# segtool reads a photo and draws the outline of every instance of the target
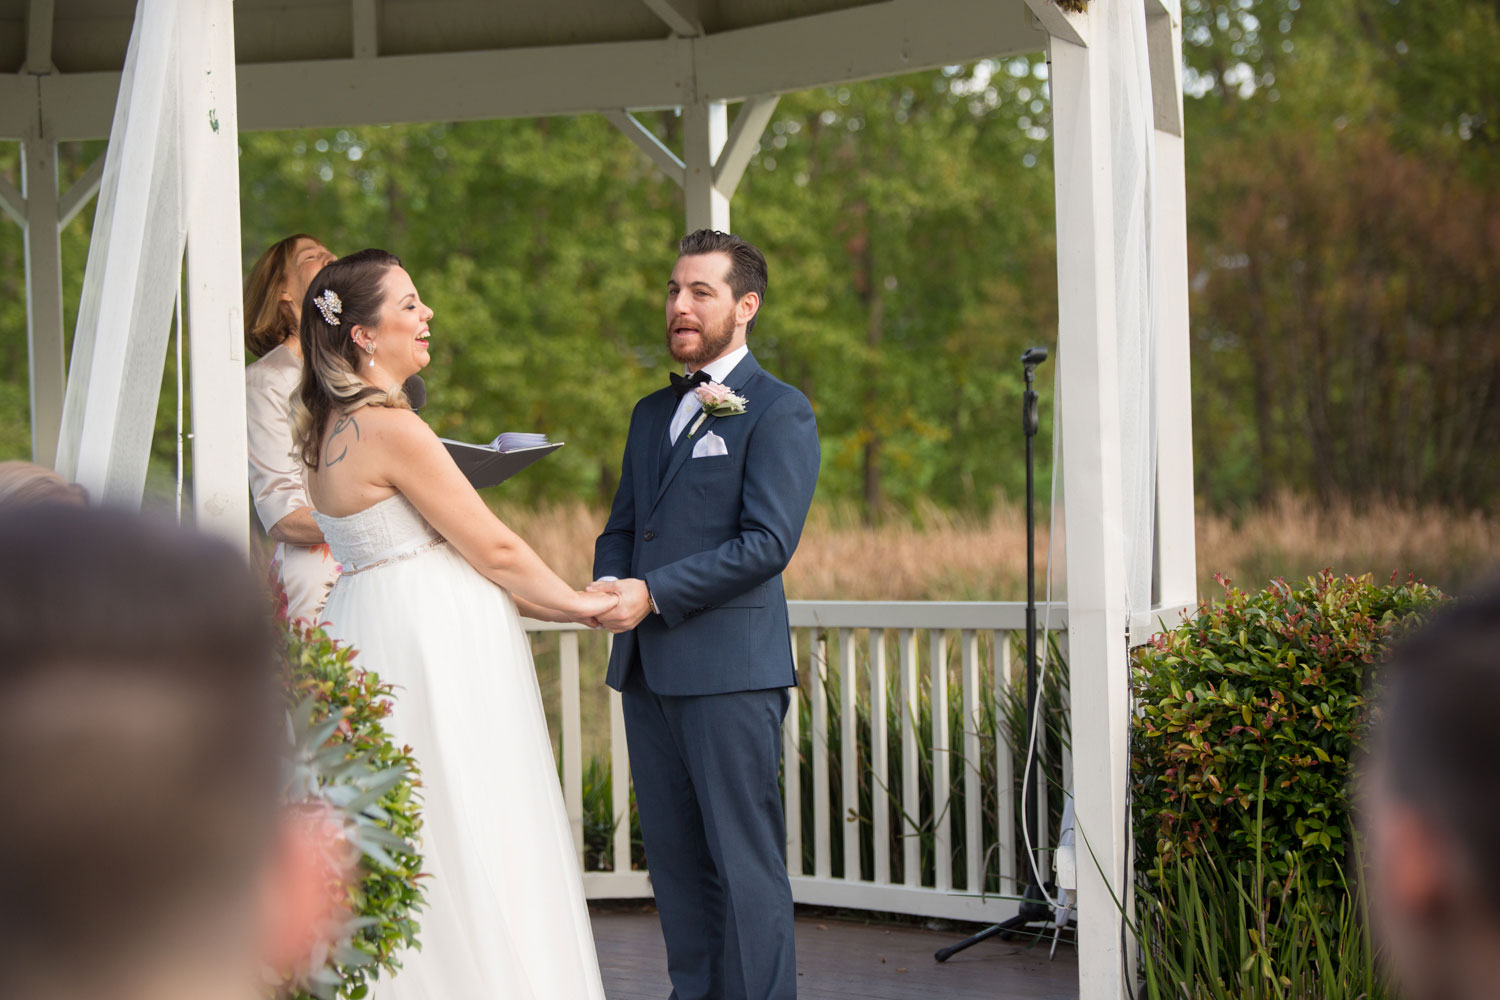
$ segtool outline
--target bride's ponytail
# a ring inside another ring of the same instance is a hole
[[[300,331],[304,362],[301,384],[291,400],[293,431],[301,460],[309,469],[318,469],[322,432],[332,413],[348,414],[368,405],[410,408],[410,404],[400,384],[384,389],[368,384],[357,375],[361,353],[350,332],[356,326],[376,326],[384,300],[382,283],[387,270],[401,265],[398,258],[380,249],[366,249],[325,266],[310,283],[303,301]]]

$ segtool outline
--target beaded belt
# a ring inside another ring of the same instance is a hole
[[[422,554],[430,550],[447,544],[446,540],[439,537],[431,540],[412,549],[379,559],[372,562],[349,569],[343,569],[340,576],[350,576],[383,566],[406,560]]]

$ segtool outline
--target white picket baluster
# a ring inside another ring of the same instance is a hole
[[[786,826],[787,866],[790,876],[803,875],[802,860],[801,787],[800,758],[800,689],[794,686],[789,689],[789,702],[783,730],[784,809]],[[791,636],[792,657],[795,670],[797,659],[797,634],[794,629]]]
[[[872,813],[874,856],[874,882],[882,885],[891,883],[889,817],[891,788],[889,772],[888,749],[885,638],[883,629],[872,628],[869,635],[870,649],[869,665],[872,775]]]
[[[828,667],[826,634],[819,632],[810,637],[811,651],[813,715],[812,748],[814,800],[814,876],[820,878],[831,878],[831,861],[829,791],[828,703],[826,685]]]
[[[952,889],[951,817],[949,813],[951,760],[949,736],[948,700],[947,633],[942,629],[932,629],[929,634],[930,678],[930,702],[932,717],[932,774],[935,869],[934,887],[941,890]]]
[[[1016,880],[1016,844],[1021,839],[1017,821],[1012,784],[1015,766],[1009,740],[999,731],[996,741],[996,772],[999,791],[997,798],[998,809],[997,826],[998,836],[997,851],[1002,892],[1018,891],[1020,887]],[[993,680],[997,711],[1002,711],[1013,683],[1013,666],[1011,652],[1011,632],[1002,630],[992,630]]]
[[[860,835],[858,755],[857,746],[857,679],[854,630],[846,628],[839,631],[841,751],[840,756],[843,815],[842,820],[844,879],[854,881],[860,880]]]
[[[984,857],[982,837],[981,741],[980,734],[981,711],[980,700],[978,638],[974,629],[963,629],[961,633],[961,655],[964,720],[963,743],[964,747],[965,845],[967,888],[970,893],[982,892],[984,885]]]
[[[570,631],[559,633],[560,651],[561,726],[562,730],[561,749],[563,786],[566,810],[575,845],[575,851],[582,865],[584,855],[583,830],[581,715],[578,633]]]

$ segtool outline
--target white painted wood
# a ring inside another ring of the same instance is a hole
[[[1000,892],[1020,892],[1022,883],[1030,880],[1023,871],[1019,880],[1016,868],[1016,847],[1023,837],[1019,824],[1021,818],[1016,815],[1015,798],[1010,791],[1016,766],[1010,740],[997,737],[995,768],[1001,794],[997,794],[997,833],[996,852]],[[997,711],[1002,711],[1015,682],[1013,670],[1012,641],[1013,633],[1009,631],[990,632],[991,674]]]
[[[889,828],[891,787],[889,771],[885,636],[882,629],[872,629],[869,635],[869,703],[871,738],[870,742],[873,844],[874,852],[874,881],[879,884],[890,884],[890,843]]]
[[[826,633],[816,633],[811,639],[812,726],[811,745],[813,769],[814,833],[814,877],[831,878],[831,864],[829,744],[828,720],[829,712],[826,683],[828,674],[828,653]]]
[[[85,171],[70,187],[60,200],[58,230],[64,230],[98,192],[103,174],[105,157],[101,155],[93,161]]]
[[[714,167],[727,140],[727,112],[724,102],[687,104],[682,109],[684,140],[686,231],[691,232],[705,228],[730,232],[730,198],[714,185]]]
[[[1180,0],[1146,0],[1147,32],[1155,125],[1158,130],[1180,138],[1183,132],[1182,58]],[[1157,165],[1159,182],[1161,166],[1159,160]],[[1157,191],[1160,199],[1161,191],[1159,185]]]
[[[702,21],[695,2],[691,0],[641,0],[641,2],[662,20],[675,35],[686,37],[700,36],[704,33]]]
[[[888,0],[820,14],[786,19],[754,27],[708,35],[695,44],[696,93],[701,100],[734,100],[757,94],[783,93],[827,84],[879,77],[1043,49],[1046,37],[1021,4],[994,0]]]
[[[19,190],[6,178],[0,175],[0,210],[15,223],[24,229],[27,223],[25,199]]]
[[[858,727],[856,650],[854,630],[842,628],[839,633],[840,697],[840,723],[841,739],[840,758],[843,813],[841,819],[843,851],[843,879],[860,880],[860,842],[859,783],[857,745],[857,731]]]
[[[934,884],[936,889],[949,890],[953,889],[950,799],[950,768],[952,761],[949,727],[947,644],[947,635],[943,630],[929,630],[929,678],[932,721],[932,787],[935,861]]]
[[[606,118],[646,154],[666,176],[680,187],[685,187],[685,166],[682,160],[649,129],[626,110],[617,109],[604,112]]]
[[[949,630],[984,629],[1022,630],[1025,626],[1025,602],[928,602],[788,601],[789,614],[792,627],[846,628],[936,628]],[[1066,627],[1067,613],[1065,604],[1058,602],[1050,605],[1052,628]],[[1049,605],[1042,604],[1038,606],[1038,617],[1049,613]]]
[[[412,55],[247,64],[239,68],[240,124],[245,131],[520,117],[598,112],[616,108],[671,108],[697,100],[728,101],[1039,50],[1046,36],[1020,5],[983,0],[888,0],[843,10],[718,33],[709,36]],[[41,80],[41,94],[55,116],[53,135],[57,141],[104,137],[109,131],[119,73],[58,73]],[[35,108],[34,91],[18,74],[0,74],[0,138],[22,139]]]
[[[1037,21],[1050,37],[1061,39],[1076,45],[1084,46],[1088,44],[1089,23],[1086,15],[1064,10],[1056,4],[1054,0],[1023,0]]]
[[[24,249],[27,296],[27,326],[29,361],[29,396],[32,455],[35,463],[52,468],[56,461],[66,387],[58,186],[55,143],[39,132],[22,145],[22,178],[25,214]]]
[[[1017,903],[1013,898],[952,893],[930,888],[899,885],[876,885],[868,883],[847,883],[842,880],[823,880],[793,876],[791,880],[793,899],[798,903],[820,906],[867,909],[879,911],[995,924],[1016,915]],[[851,997],[871,994],[844,994]],[[820,994],[824,996],[840,996],[840,994]]]
[[[590,900],[611,899],[649,899],[654,895],[648,872],[633,870],[629,871],[597,872],[583,872],[582,879],[585,897]]]
[[[801,787],[800,752],[801,740],[800,709],[800,688],[794,685],[789,690],[789,703],[783,726],[783,784],[787,850],[786,860],[789,874],[803,874],[802,857]],[[797,634],[793,632],[791,638],[794,671],[797,663]]]
[[[1125,996],[1123,934],[1116,899],[1125,899],[1125,798],[1128,710],[1124,631],[1126,623],[1124,554],[1119,539],[1123,517],[1115,320],[1113,196],[1111,185],[1111,122],[1106,59],[1115,52],[1109,41],[1095,34],[1087,48],[1055,37],[1050,42],[1059,288],[1059,357],[1061,388],[1063,468],[1073,692],[1071,705],[1078,836],[1078,920],[1080,1000],[1119,1000]],[[1093,0],[1098,5],[1125,0]]]
[[[31,0],[27,6],[26,27],[26,58],[23,72],[30,74],[47,74],[56,70],[53,62],[54,0]]]
[[[621,692],[608,689],[610,728],[611,808],[615,825],[612,847],[614,871],[619,875],[633,870],[631,848],[630,791],[630,766]]]
[[[779,100],[779,96],[751,97],[741,105],[730,128],[725,145],[714,166],[714,186],[728,198],[732,198],[758,146],[763,133],[770,123]]]
[[[377,0],[351,0],[352,33],[353,37],[353,55],[355,59],[361,60],[374,59],[378,54],[378,21]]]
[[[575,632],[560,633],[561,755],[563,792],[566,811],[573,837],[575,853],[584,864],[582,769],[581,704],[579,656],[579,634]]]
[[[982,833],[981,732],[980,676],[977,632],[966,628],[960,634],[964,730],[963,735],[965,816],[964,821],[967,889],[971,893],[983,892],[985,866]],[[999,795],[1003,807],[1006,796]]]
[[[182,166],[179,143],[178,0],[142,4],[134,25],[104,170],[70,362],[57,465],[63,475],[85,486],[96,504],[140,505],[174,304],[177,295],[185,233],[182,203]],[[237,492],[244,494],[243,466]]]
[[[921,765],[918,740],[919,700],[916,630],[903,629],[898,634],[901,694],[901,743],[902,789],[901,793],[903,884],[910,886],[921,886],[920,843],[921,812],[919,790],[919,771]]]
[[[232,0],[195,0],[182,6],[179,34],[182,110],[179,125],[184,166],[183,187],[187,232],[187,300],[193,439],[193,508],[197,527],[224,538],[248,555],[250,510],[246,482],[247,457],[240,243],[240,213]]]
[[[1173,77],[1176,93],[1164,96],[1154,92],[1154,99],[1167,102],[1177,110],[1177,130],[1162,129],[1159,104],[1155,136],[1155,235],[1158,258],[1157,279],[1159,326],[1156,355],[1156,391],[1157,462],[1156,601],[1164,607],[1197,605],[1197,591],[1190,353],[1188,256],[1184,158],[1184,140],[1181,134],[1181,73]],[[1153,84],[1156,80],[1156,47],[1164,43],[1181,52],[1180,19],[1175,9],[1169,17],[1147,19],[1153,50]],[[1163,617],[1169,627],[1181,618]],[[1178,0],[1168,0],[1174,9]]]

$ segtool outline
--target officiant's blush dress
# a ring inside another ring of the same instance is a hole
[[[421,770],[427,907],[419,916],[421,949],[402,952],[402,971],[377,981],[372,996],[382,1000],[604,1000],[581,879],[530,651],[515,604],[507,592],[478,573],[430,527],[405,497],[397,495],[349,517],[315,516],[343,569],[322,616],[332,637],[357,648],[356,662],[397,686],[389,729],[396,742],[410,745]]]

